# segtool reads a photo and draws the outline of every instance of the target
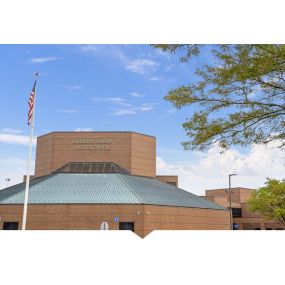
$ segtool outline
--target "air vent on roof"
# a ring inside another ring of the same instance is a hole
[[[131,173],[127,170],[112,162],[71,162],[55,171],[54,173],[118,173],[129,174]]]

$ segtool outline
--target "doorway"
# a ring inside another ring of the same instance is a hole
[[[18,230],[18,224],[20,223],[16,222],[4,222],[3,225],[3,230]]]
[[[119,230],[130,230],[134,232],[134,222],[119,222]]]

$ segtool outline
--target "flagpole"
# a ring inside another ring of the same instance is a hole
[[[26,228],[27,211],[28,201],[29,192],[30,176],[30,168],[32,157],[32,150],[33,136],[34,122],[35,106],[36,94],[36,90],[35,92],[34,101],[32,117],[32,124],[30,125],[30,129],[29,148],[29,152],[27,169],[26,182],[25,192],[24,205],[23,215],[22,224],[22,230],[25,230]],[[36,73],[35,76],[35,84],[36,84],[38,73]]]

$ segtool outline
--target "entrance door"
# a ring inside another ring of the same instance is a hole
[[[18,222],[4,222],[3,225],[3,230],[18,230]]]
[[[134,222],[119,222],[119,230],[130,230],[134,232]]]

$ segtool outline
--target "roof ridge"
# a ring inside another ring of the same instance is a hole
[[[144,204],[144,201],[135,193],[134,192],[131,188],[123,178],[124,177],[121,177],[120,173],[115,173],[119,178],[126,186],[135,197],[143,204]]]

